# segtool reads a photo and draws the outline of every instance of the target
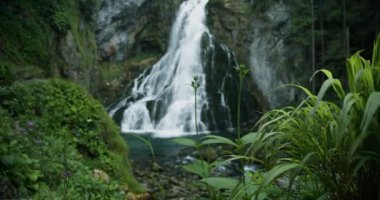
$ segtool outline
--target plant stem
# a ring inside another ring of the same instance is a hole
[[[197,88],[194,88],[195,93],[194,97],[195,107],[194,105],[195,120],[195,127],[196,135],[198,136],[199,134],[198,129],[197,114]]]
[[[67,198],[68,181],[68,177],[66,177],[66,173],[68,173],[67,160],[66,154],[67,144],[67,134],[65,131],[64,136],[64,145],[63,152],[64,172],[64,177],[63,175],[64,183],[64,194],[63,199],[66,200]]]
[[[237,135],[239,141],[240,139],[240,110],[241,98],[242,88],[243,78],[245,77],[240,76],[239,83],[238,99],[237,108]]]
[[[195,131],[197,136],[199,136],[198,126],[197,111],[197,90],[200,85],[197,78],[194,77],[193,81],[192,82],[192,86],[194,89],[194,103],[195,125]],[[206,171],[203,160],[202,159],[200,155],[200,160],[203,172],[203,177],[206,177]],[[207,189],[208,193],[212,200],[213,199],[214,199],[212,190],[208,184],[206,184]],[[197,145],[196,144],[196,148],[200,153],[200,138]]]
[[[196,99],[197,93],[197,87],[194,87],[194,93],[195,91],[194,99],[195,103],[194,107],[195,121],[195,127],[196,135],[199,136],[198,128],[197,115],[197,97]],[[206,176],[206,172],[203,161],[202,162],[202,158],[201,160],[200,158],[201,162],[204,176]],[[197,145],[198,152],[201,149],[198,147],[199,145]]]

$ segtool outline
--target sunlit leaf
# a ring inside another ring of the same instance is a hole
[[[170,141],[183,145],[192,147],[196,147],[197,144],[196,143],[194,140],[187,138],[175,138]]]
[[[380,67],[380,33],[379,35],[378,33],[377,38],[374,44],[373,53],[372,62],[372,66],[375,67],[375,66]]]
[[[373,92],[369,97],[365,108],[363,118],[361,124],[361,131],[360,135],[356,138],[351,147],[349,154],[351,157],[355,153],[357,149],[362,143],[369,133],[367,131],[369,126],[372,121],[374,114],[376,113],[380,106],[380,92]]]
[[[209,176],[209,172],[210,166],[206,161],[197,160],[193,163],[191,163],[183,166],[183,169],[188,172],[198,175],[203,178],[207,177]]]
[[[255,132],[251,132],[253,133],[249,133],[245,135],[241,138],[242,143],[245,144],[253,143],[254,142],[258,139],[259,133]]]
[[[266,173],[265,173],[263,182],[260,185],[259,192],[265,187],[267,186],[278,177],[283,174],[291,170],[301,167],[301,165],[297,163],[286,163],[278,165],[277,165],[269,171]]]
[[[227,177],[210,177],[208,178],[203,178],[201,181],[206,183],[211,186],[217,189],[225,189],[232,190],[236,188],[239,183],[240,182],[236,179]]]

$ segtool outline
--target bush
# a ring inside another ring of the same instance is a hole
[[[100,103],[89,97],[86,91],[72,83],[60,80],[39,80],[26,83],[15,83],[0,93],[0,108],[3,121],[0,128],[2,146],[0,158],[2,172],[1,180],[5,181],[3,192],[6,198],[25,198],[29,195],[35,195],[40,198],[48,194],[58,197],[85,198],[87,194],[92,198],[99,199],[120,197],[125,191],[119,188],[120,185],[127,185],[133,191],[142,191],[142,189],[130,174],[130,167],[127,157],[127,147],[116,126],[104,110]],[[111,183],[107,184],[93,180],[92,173],[96,169],[102,170],[109,175]]]

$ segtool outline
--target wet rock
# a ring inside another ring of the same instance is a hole
[[[109,181],[109,177],[107,173],[102,170],[96,169],[94,169],[93,172],[93,176],[95,180],[99,180],[103,181],[103,182],[108,184],[110,180]]]

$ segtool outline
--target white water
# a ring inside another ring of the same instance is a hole
[[[135,132],[152,133],[157,137],[174,137],[189,134],[195,134],[195,121],[194,102],[195,96],[194,91],[190,84],[194,76],[199,77],[201,85],[197,93],[197,115],[199,131],[207,131],[207,126],[201,120],[201,114],[202,108],[207,107],[206,81],[201,56],[201,39],[204,34],[210,34],[205,24],[206,15],[205,8],[208,0],[189,0],[182,3],[171,31],[170,42],[167,52],[151,69],[150,73],[143,73],[136,79],[130,96],[134,101],[123,100],[110,111],[112,116],[118,109],[127,104],[121,124],[122,132]]]

